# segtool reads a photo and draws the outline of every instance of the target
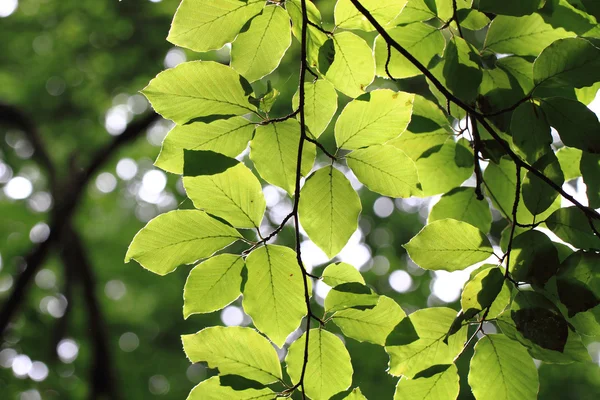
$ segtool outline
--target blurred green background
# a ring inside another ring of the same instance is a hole
[[[250,324],[250,319],[244,315],[238,300],[222,312],[182,320],[182,289],[190,267],[182,267],[165,277],[155,276],[134,263],[122,263],[130,239],[150,218],[174,208],[189,208],[178,176],[166,174],[152,166],[171,123],[153,117],[145,99],[138,93],[157,72],[189,59],[210,59],[228,63],[228,48],[200,55],[173,47],[165,39],[179,0],[0,0],[0,213],[0,306],[5,308],[30,255],[48,238],[55,223],[71,226],[69,219],[53,221],[52,213],[70,200],[76,200],[71,230],[66,230],[54,241],[18,305],[0,343],[0,399],[184,399],[195,384],[216,373],[199,364],[190,366],[181,349],[179,336],[216,324]],[[409,262],[402,247],[424,224],[431,200],[391,200],[361,189],[363,209],[359,230],[338,258],[360,267],[368,283],[380,293],[395,298],[407,313],[423,307],[442,305],[458,308],[456,300],[469,273],[429,273]],[[600,399],[599,342],[588,343],[594,363],[584,365],[540,365],[541,399]],[[386,374],[387,356],[381,347],[347,339],[355,370],[354,382],[369,399],[392,399],[396,379]],[[254,84],[256,94],[265,93],[268,79],[282,93],[271,114],[284,115],[291,110],[291,98],[296,89],[298,45],[295,41],[276,73]],[[270,210],[262,228],[267,233],[289,212],[292,203],[278,188],[264,186]],[[302,254],[318,275],[327,260],[315,246],[305,241]],[[33,126],[56,171],[52,174],[40,156],[41,152],[27,130]],[[73,178],[81,175],[100,154],[103,162],[84,184]],[[129,129],[135,139],[106,152],[108,145]],[[316,1],[326,21],[330,21],[335,1]],[[425,88],[423,80],[404,81],[404,90]],[[462,384],[466,384],[469,352],[461,358]],[[328,288],[317,282],[315,300],[320,303]],[[292,230],[283,230],[279,243],[292,244]],[[333,146],[332,126],[322,137],[326,146]],[[498,220],[491,232],[498,237],[504,225]],[[467,385],[459,398],[471,399]],[[349,99],[340,97],[340,109]],[[145,120],[138,130],[134,121]]]

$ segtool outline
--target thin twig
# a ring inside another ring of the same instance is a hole
[[[482,188],[484,181],[480,163],[479,156],[482,150],[482,144],[477,126],[477,122],[472,115],[469,115],[469,119],[471,123],[473,140],[474,162],[474,168],[476,179],[476,189],[475,187],[476,198],[480,201],[484,199]]]
[[[329,36],[333,36],[333,32],[329,31],[326,30],[317,24],[309,20],[307,24],[315,28],[325,34]]]
[[[308,136],[305,139],[309,142],[314,144],[327,156],[334,161],[337,160],[336,156],[332,154],[319,142],[315,139],[312,138]]]
[[[453,11],[453,15],[452,18],[456,23],[460,37],[463,38],[463,35],[458,16],[458,11],[457,2],[456,0],[452,0]]]
[[[285,116],[276,118],[266,119],[260,122],[259,121],[259,125],[267,125],[271,123],[281,122],[285,121],[294,117],[299,113],[299,109],[296,109],[296,110],[289,114]]]
[[[509,279],[510,262],[510,258],[514,237],[515,231],[517,224],[517,218],[518,206],[520,201],[521,181],[521,168],[517,166],[516,173],[516,178],[515,199],[513,204],[512,213],[512,217],[511,228],[507,250],[504,257],[506,258],[506,263],[505,278]]]

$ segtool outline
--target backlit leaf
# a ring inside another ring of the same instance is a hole
[[[305,83],[305,102],[304,109],[305,113],[306,125],[311,134],[317,139],[327,127],[335,114],[337,110],[338,97],[334,87],[329,81],[320,79],[312,83]],[[298,108],[299,102],[299,94],[295,93],[292,102],[294,109]]]
[[[438,365],[433,367],[429,370],[424,371],[424,375],[408,379],[402,376],[395,389],[394,400],[454,400],[458,397],[459,391],[459,378],[458,371],[455,365]]]
[[[459,187],[444,194],[438,202],[432,208],[428,218],[429,223],[439,220],[449,218],[461,221],[466,222],[478,228],[485,233],[489,233],[492,222],[492,214],[487,200],[478,200],[475,189],[470,187]]]
[[[241,293],[242,278],[241,273],[244,266],[244,260],[239,256],[231,254],[222,254],[213,257],[199,264],[191,270],[186,282],[184,289],[184,317],[186,318],[192,314],[212,312],[223,308],[238,298]]]
[[[246,313],[252,318],[254,325],[279,347],[283,346],[288,335],[297,329],[307,310],[304,295],[304,286],[302,273],[296,259],[296,254],[291,248],[275,245],[267,245],[255,250],[248,255],[246,262],[248,277],[244,290],[243,306]],[[265,313],[265,309],[271,312]]]
[[[349,388],[352,382],[353,370],[349,354],[341,340],[333,334],[323,329],[310,329],[308,348],[309,356],[304,379],[304,387],[309,398],[316,400],[325,400],[336,394]],[[286,359],[287,371],[293,383],[297,383],[300,379],[304,357],[304,351],[306,340],[306,332],[301,337],[291,344]]]
[[[179,265],[192,263],[197,260],[211,256],[212,254],[238,240],[241,236],[237,230],[211,217],[203,211],[193,210],[175,210],[160,215],[152,220],[136,234],[125,256],[125,263],[133,259],[137,261],[145,268],[159,275],[164,275],[176,269]]]
[[[282,375],[281,367],[275,350],[269,341],[252,328],[240,327],[220,327],[216,326],[203,329],[196,334],[182,335],[183,347],[188,358],[193,362],[207,362],[210,368],[218,368],[221,375],[234,374],[265,384],[271,383],[281,379]]]
[[[179,64],[175,67],[159,73],[142,92],[148,99],[156,111],[164,117],[180,124],[188,122],[192,119],[214,115],[241,115],[254,112],[255,108],[249,101],[247,92],[242,85],[240,76],[232,69],[220,63],[209,61],[192,61]]]
[[[362,208],[359,197],[346,177],[337,169],[332,166],[319,169],[307,179],[301,193],[299,208],[300,221],[311,240],[331,258],[341,251],[358,226],[358,217]]]
[[[451,219],[445,219],[429,223],[412,239],[404,246],[412,260],[423,269],[455,271],[463,269],[478,262],[484,261],[493,254],[490,242],[480,230],[467,223]]]

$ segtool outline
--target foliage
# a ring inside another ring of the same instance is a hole
[[[538,374],[532,359],[581,361],[574,352],[586,330],[573,317],[587,315],[595,325],[600,293],[592,259],[600,248],[599,214],[562,189],[565,179],[550,132],[555,127],[564,146],[583,152],[580,170],[569,171],[570,178],[583,175],[591,205],[598,199],[593,176],[599,172],[597,161],[583,162],[600,152],[597,145],[600,123],[586,105],[591,99],[586,88],[600,85],[599,28],[593,8],[568,0],[515,2],[394,0],[384,1],[337,0],[333,29],[327,30],[317,6],[308,0],[262,2],[183,0],[172,24],[169,41],[196,51],[212,50],[232,41],[230,67],[207,61],[188,62],[159,74],[143,91],[159,114],[179,124],[165,139],[165,151],[184,151],[184,186],[199,211],[174,212],[155,218],[134,238],[127,257],[160,274],[198,259],[209,258],[193,270],[186,286],[184,309],[206,313],[242,294],[244,309],[262,336],[250,329],[208,327],[194,336],[184,335],[184,349],[191,361],[206,361],[224,377],[233,374],[264,384],[252,388],[273,391],[256,393],[261,398],[295,396],[299,390],[303,398],[326,399],[351,388],[353,370],[344,343],[329,332],[333,321],[348,338],[384,345],[390,359],[388,374],[400,376],[395,399],[455,399],[460,391],[456,363],[478,336],[468,380],[476,399],[535,399],[538,392]],[[404,246],[412,260],[423,269],[457,271],[491,259],[466,283],[458,316],[452,309],[431,307],[406,316],[393,300],[376,294],[349,263],[331,264],[320,277],[306,269],[299,245],[304,234],[331,259],[341,251],[357,227],[362,205],[348,177],[347,168],[372,192],[399,198],[444,195],[431,212],[428,224]],[[177,143],[169,137],[197,124],[216,125],[243,117],[256,128],[250,143],[250,157],[260,178],[285,190],[293,199],[292,211],[269,233],[259,226],[265,204],[258,177],[232,158],[226,143],[206,148],[198,135]],[[250,84],[268,75],[280,63],[294,35],[300,44],[299,85],[291,114],[275,118],[269,113],[276,89],[259,96]],[[503,235],[501,256],[488,237],[491,221],[488,200],[508,223]],[[275,356],[265,337],[279,349],[292,339],[285,362],[289,380],[279,374],[279,365],[255,366]],[[311,298],[313,278],[333,286],[324,302],[324,316],[318,316]],[[290,222],[294,224],[295,248],[271,244]],[[240,256],[214,252],[238,239],[249,244]],[[335,145],[333,151],[317,140],[330,122],[334,127]],[[226,277],[234,286],[215,294],[205,284]],[[567,260],[559,262],[556,236],[569,245]],[[412,90],[400,78],[411,78],[429,84]],[[241,337],[247,335],[257,342],[250,357]],[[503,333],[485,334],[485,322],[495,323]],[[331,163],[315,165],[315,146]],[[187,163],[210,165],[210,171],[196,168],[188,174]],[[305,327],[299,339],[291,335],[305,317]],[[475,188],[459,186],[473,174]],[[346,103],[331,123],[339,98]],[[248,230],[238,234],[233,228],[255,228],[256,240]],[[574,206],[561,208],[560,195]],[[233,265],[243,281],[229,275]],[[246,398],[246,390],[229,397]],[[222,153],[219,161],[207,152]],[[469,326],[477,326],[467,341]],[[204,269],[205,281],[197,280]]]

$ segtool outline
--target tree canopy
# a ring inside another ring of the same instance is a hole
[[[59,321],[52,344],[64,364],[70,365],[61,346],[79,344],[68,337],[74,282],[82,289],[83,305],[76,330],[92,327],[90,383],[80,385],[73,396],[143,398],[142,388],[119,392],[116,382],[137,378],[115,376],[109,356],[111,344],[96,290],[95,269],[106,277],[105,294],[117,301],[123,257],[164,278],[127,266],[141,281],[133,284],[135,308],[115,310],[106,320],[153,330],[164,352],[120,359],[132,375],[148,360],[175,360],[168,376],[155,372],[148,381],[150,393],[181,398],[189,390],[183,378],[181,346],[195,369],[187,369],[187,378],[195,384],[187,399],[306,398],[477,399],[596,398],[600,393],[597,345],[600,337],[600,290],[597,264],[600,248],[600,122],[592,104],[600,86],[600,11],[593,1],[341,0],[336,1],[182,0],[174,14],[166,40],[177,47],[168,51],[163,72],[145,63],[144,54],[166,45],[152,36],[140,38],[134,49],[110,50],[133,35],[100,25],[91,46],[106,48],[104,57],[82,55],[85,90],[51,64],[29,96],[10,73],[0,79],[8,82],[0,120],[16,130],[6,130],[4,207],[11,212],[1,255],[10,262],[0,326],[6,340],[0,358],[19,377],[19,361],[31,363],[25,375],[34,380],[28,341],[40,336],[31,327],[48,325],[49,315]],[[42,316],[14,318],[26,304],[31,283],[52,292],[60,313],[41,300]],[[162,145],[153,167],[137,158],[152,154],[152,146],[119,149],[146,131],[150,142]],[[76,135],[78,125],[108,131],[114,138],[101,144]],[[39,102],[41,126],[15,105],[31,98]],[[40,273],[55,274],[60,263],[64,289],[44,285]],[[104,100],[93,97],[99,82],[113,88],[115,78],[127,88],[107,92]],[[90,44],[73,36],[71,53],[86,54]],[[139,341],[138,335],[128,331],[119,337],[119,347],[127,353],[127,341]],[[102,114],[113,97],[103,124],[75,121]],[[142,77],[150,82],[141,91],[161,120],[135,92]],[[53,205],[40,210],[33,199],[44,192]],[[34,98],[40,87],[65,104]],[[89,70],[112,62],[116,64],[101,77]],[[157,9],[166,28],[173,9]],[[138,201],[115,210],[115,202],[132,197]],[[74,118],[50,118],[75,107]],[[61,23],[53,34],[62,40],[68,27]],[[124,27],[141,14],[117,17]],[[42,133],[67,130],[52,142]],[[35,36],[33,50],[38,53],[45,39]],[[102,5],[97,13],[128,9]],[[185,325],[172,314],[182,305]],[[39,179],[35,193],[20,194]],[[146,224],[133,236],[140,223],[127,223],[137,217]],[[104,170],[113,164],[120,181]],[[108,248],[124,249],[121,254],[106,254]],[[56,381],[72,375],[57,370]],[[31,227],[41,213],[48,220]],[[96,193],[85,192],[95,178]],[[16,394],[23,385],[10,383]],[[99,104],[80,102],[89,97]]]

